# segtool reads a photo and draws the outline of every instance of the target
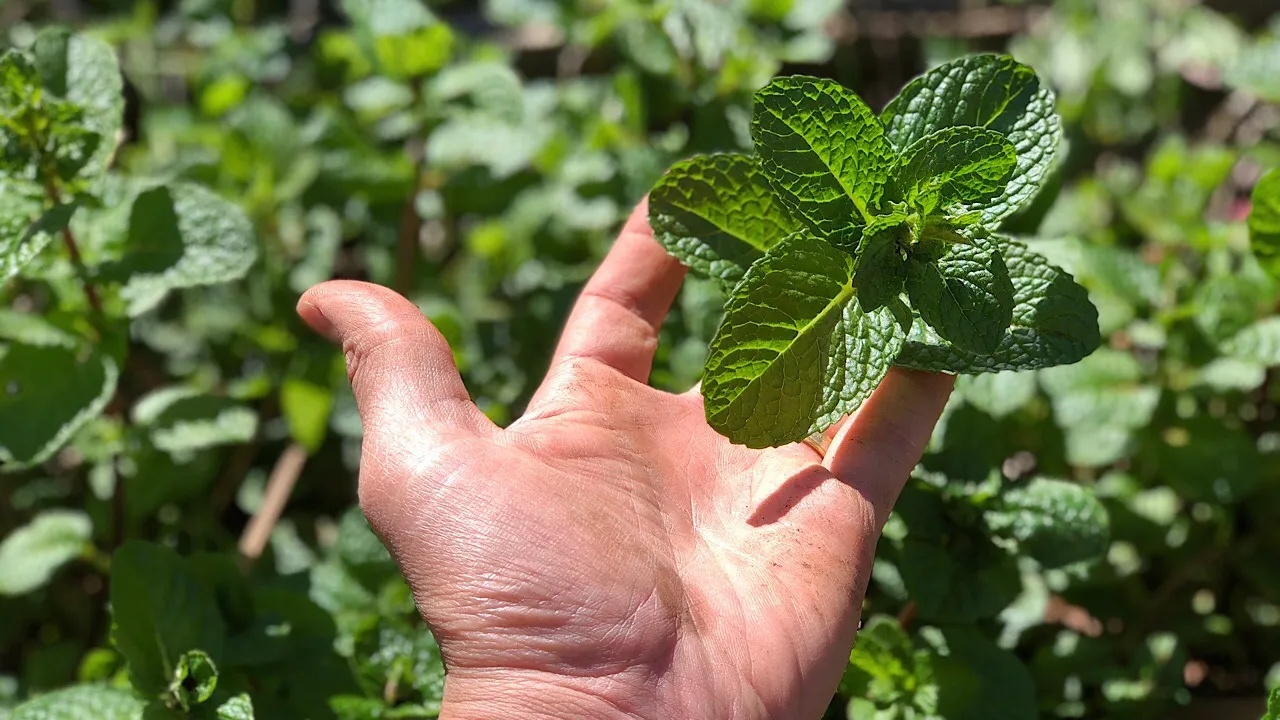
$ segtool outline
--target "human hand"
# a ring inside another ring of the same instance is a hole
[[[854,640],[875,546],[887,516],[928,439],[951,390],[953,378],[894,368],[859,412],[836,427],[825,459],[804,443],[759,451],[731,444],[708,426],[697,389],[677,396],[646,386],[660,325],[683,279],[683,267],[653,240],[642,203],[581,295],[566,325],[547,377],[522,417],[504,430],[491,423],[470,400],[445,340],[413,304],[384,287],[346,281],[327,282],[304,293],[297,311],[314,329],[342,344],[365,430],[359,485],[361,508],[398,563],[441,647],[448,671],[442,718],[612,718],[679,719],[818,718],[831,700]]]

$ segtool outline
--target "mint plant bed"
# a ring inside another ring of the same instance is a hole
[[[759,448],[791,443],[826,428],[861,406],[892,365],[959,374],[1030,370],[1077,362],[1100,346],[1098,314],[1081,285],[1034,250],[1034,243],[999,234],[1003,222],[1031,200],[1049,174],[1062,133],[1052,94],[1030,68],[1002,55],[974,55],[943,65],[914,80],[877,116],[857,95],[832,81],[798,76],[777,78],[756,93],[751,126],[756,153],[700,155],[674,165],[651,191],[649,213],[657,239],[695,273],[715,279],[728,296],[723,322],[711,344],[702,386],[708,423],[733,442]]]

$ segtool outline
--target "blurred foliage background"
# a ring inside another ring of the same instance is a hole
[[[963,378],[907,497],[930,496],[929,533],[947,537],[944,553],[923,551],[911,512],[889,526],[867,604],[881,674],[855,692],[874,696],[877,709],[836,698],[828,717],[1153,718],[1258,718],[1265,688],[1280,684],[1280,326],[1273,316],[1280,290],[1247,253],[1248,193],[1263,169],[1280,166],[1280,5],[1260,0],[1056,0],[1049,2],[946,0],[499,0],[416,3],[409,0],[2,0],[0,46],[26,47],[40,28],[65,23],[116,48],[125,80],[125,126],[113,164],[121,174],[197,182],[242,207],[254,226],[258,259],[240,280],[176,290],[133,320],[115,398],[42,464],[0,474],[0,719],[25,698],[70,684],[114,678],[122,661],[110,646],[106,564],[122,538],[146,538],[190,557],[256,557],[247,587],[255,609],[227,622],[240,636],[277,641],[238,650],[256,658],[254,701],[259,718],[434,717],[444,671],[403,583],[353,505],[362,431],[338,351],[302,327],[293,311],[299,292],[326,278],[357,278],[391,286],[414,300],[449,339],[473,398],[499,424],[516,419],[542,376],[567,309],[629,212],[671,162],[698,152],[748,150],[751,93],[778,73],[831,76],[878,108],[915,74],[969,51],[1007,51],[1035,68],[1057,93],[1068,135],[1052,185],[1011,227],[1084,283],[1101,313],[1106,346],[1080,364],[1041,372]],[[1111,520],[1105,559],[1051,568],[1004,551],[966,502],[987,482],[1026,482],[1037,476],[1065,479],[1095,491]],[[665,326],[652,383],[676,391],[696,383],[723,301],[711,284],[689,280]],[[64,256],[49,252],[41,276],[0,286],[0,303],[23,313],[84,305]],[[983,711],[941,709],[926,697],[936,675],[995,672],[982,687]],[[81,230],[84,255],[103,256],[127,222]],[[995,647],[938,636],[949,625],[977,628]],[[287,623],[287,639],[263,631]]]

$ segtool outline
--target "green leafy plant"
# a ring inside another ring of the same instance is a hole
[[[782,445],[823,430],[867,399],[891,365],[964,374],[1045,368],[1079,361],[1100,345],[1097,313],[1083,288],[1023,242],[998,232],[1003,221],[1032,200],[1050,170],[1062,134],[1052,94],[1029,68],[1001,55],[975,55],[948,63],[913,81],[877,116],[857,95],[831,81],[799,76],[775,79],[755,94],[751,128],[756,155],[718,154],[695,157],[676,164],[653,188],[649,209],[651,223],[664,247],[697,273],[716,280],[728,295],[724,319],[711,345],[702,386],[708,422],[732,441],[754,447]]]

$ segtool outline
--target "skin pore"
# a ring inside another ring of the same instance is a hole
[[[546,378],[523,416],[505,429],[492,424],[469,399],[446,341],[414,305],[386,288],[352,281],[325,282],[302,295],[297,312],[312,328],[342,346],[365,429],[358,491],[363,512],[396,559],[439,643],[448,669],[442,720],[493,718],[804,719],[820,718],[834,692],[853,644],[876,543],[888,513],[922,452],[952,388],[953,377],[894,368],[862,409],[827,432],[834,439],[824,459],[804,443],[759,451],[731,444],[707,425],[697,389],[674,395],[646,385],[660,326],[683,280],[684,268],[654,241],[641,202],[570,314]]]

